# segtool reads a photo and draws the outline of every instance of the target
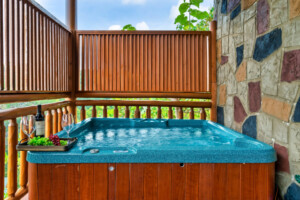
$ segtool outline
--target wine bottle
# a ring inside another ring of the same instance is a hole
[[[45,135],[45,120],[43,114],[42,116],[42,112],[41,105],[38,105],[37,108],[37,113],[35,117],[36,129],[36,136],[44,137]]]

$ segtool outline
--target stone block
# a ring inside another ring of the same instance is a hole
[[[227,82],[227,94],[229,95],[236,94],[237,92],[237,82],[234,75],[231,73],[228,75]]]
[[[283,61],[281,77],[281,81],[291,82],[296,80],[300,80],[300,50],[296,50],[292,51],[286,52],[284,54]]]
[[[247,63],[247,79],[249,80],[256,79],[260,77],[261,70],[260,69],[260,63],[250,60]]]
[[[219,87],[219,103],[218,105],[224,106],[226,103],[227,96],[226,89],[226,85],[224,84],[220,86]]]
[[[244,56],[244,45],[242,45],[236,48],[236,55],[237,69],[239,67],[243,60]]]
[[[293,83],[281,82],[280,84],[279,82],[278,89],[278,96],[282,98],[293,102],[295,99],[298,91],[299,85],[298,83]]]
[[[217,108],[217,123],[222,124],[220,125],[224,125],[224,108],[219,106]]]
[[[277,186],[280,188],[280,192],[279,190],[281,196],[283,197],[291,183],[292,183],[292,182],[291,178],[292,179],[291,175],[285,172],[282,172],[276,171],[276,176],[275,178]]]
[[[236,95],[234,98],[234,120],[238,123],[239,123],[243,122],[247,115],[243,106],[243,105],[240,100]]]
[[[262,111],[277,118],[287,122],[289,121],[289,119],[292,107],[289,103],[281,101],[268,97],[263,97],[262,100]]]
[[[244,28],[244,47],[245,45],[244,54],[244,58],[248,58],[252,57],[253,53],[256,36],[256,22],[255,18],[253,18],[251,19],[245,23]]]
[[[292,122],[300,122],[300,96],[298,100],[299,101],[297,101],[293,116],[292,120],[294,121]]]
[[[237,70],[236,74],[235,75],[236,79],[238,82],[242,82],[242,81],[246,80],[247,76],[246,78],[247,74],[247,63],[245,60]]]
[[[229,29],[230,25],[229,27],[230,24],[229,23],[230,21],[228,16],[223,16],[222,29],[222,35],[223,37],[228,35],[229,33]]]
[[[278,87],[279,77],[281,62],[281,51],[276,52],[278,53],[272,55],[267,61],[263,62],[261,71],[262,91],[263,93],[271,95],[277,95]]]
[[[243,34],[237,34],[239,35],[234,35],[232,36],[234,41],[234,46],[240,46],[244,41],[244,39]]]
[[[225,106],[224,110],[225,114],[224,122],[226,127],[232,127],[232,125],[234,121],[234,110],[233,106],[227,106],[229,105]]]
[[[287,22],[288,20],[288,5],[287,0],[271,0],[270,5],[271,6],[270,13],[270,28],[273,28],[277,26]]]
[[[222,49],[222,40],[221,39],[217,41],[217,59],[218,63],[221,63]]]
[[[230,15],[230,19],[232,20],[238,16],[241,12],[241,6],[239,3],[239,6],[233,10],[231,14]]]
[[[290,0],[289,2],[290,6],[289,4],[290,11],[289,14],[290,12],[290,19],[292,19],[298,16],[300,16],[300,1],[298,0]]]
[[[273,133],[276,140],[277,141],[281,141],[279,142],[284,143],[287,144],[288,142],[288,125],[285,123],[279,120],[275,119],[273,119]]]
[[[237,96],[239,97],[242,103],[243,104],[246,111],[247,113],[248,109],[248,86],[247,82],[241,82],[237,84],[238,90],[237,94],[238,94]]]
[[[223,37],[222,40],[222,54],[228,54],[229,48],[229,37],[227,36],[225,37]]]
[[[257,138],[257,117],[255,116],[251,116],[246,119],[246,120],[243,124],[242,129],[242,133],[246,135],[255,139]]]
[[[276,143],[274,144],[274,148],[276,151],[277,155],[276,170],[278,171],[285,172],[289,174],[290,174],[290,170],[288,156],[289,158],[288,150],[287,148]]]
[[[267,31],[269,27],[270,13],[270,8],[267,0],[259,0],[257,4],[257,28],[258,34],[262,34],[266,32]]]
[[[299,200],[300,198],[300,186],[295,183],[293,183],[288,187],[287,192],[284,196],[285,200]]]
[[[222,29],[220,28],[218,29],[217,30],[217,40],[221,39],[222,35]]]
[[[296,162],[300,162],[300,124],[291,124],[289,128],[290,128],[289,131],[290,138],[289,143],[290,151],[290,157],[291,161]]]
[[[269,56],[275,51],[282,46],[282,30],[277,28],[269,33],[266,34],[257,38],[255,45],[255,47],[253,57],[255,60],[260,62]]]
[[[218,85],[223,84],[227,79],[229,74],[229,70],[230,66],[227,64],[225,64],[218,68],[217,75],[217,79]]]
[[[244,22],[248,21],[249,19],[256,15],[257,8],[256,10],[257,3],[253,3],[253,5],[246,10],[244,12]]]
[[[227,11],[228,13],[232,11],[240,2],[242,0],[228,0],[227,7]]]
[[[223,65],[227,63],[228,63],[228,56],[221,56],[221,63],[219,64]]]
[[[221,9],[221,13],[223,14],[227,14],[227,0],[222,0]]]
[[[265,114],[261,113],[257,116],[257,124],[258,132],[263,134],[264,135],[269,137],[273,137],[272,133],[272,129],[273,123],[272,118]]]
[[[283,29],[283,33],[285,37],[283,39],[283,43],[285,47],[291,47],[300,45],[300,20],[296,21],[289,22],[285,24]]]
[[[243,33],[244,29],[244,22],[243,24],[244,20],[243,21],[244,17],[243,13],[241,13],[241,14],[236,17],[236,18],[232,20],[233,24],[233,33],[235,34],[239,34]]]
[[[250,112],[258,112],[260,110],[261,106],[261,95],[260,82],[250,82],[248,83],[249,93],[249,108]]]
[[[258,0],[242,0],[242,9],[245,10],[247,10],[250,6],[251,8],[251,4],[252,5]]]

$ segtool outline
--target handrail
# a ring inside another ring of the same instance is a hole
[[[211,35],[211,31],[182,31],[158,30],[137,31],[128,31],[110,30],[77,30],[76,33],[78,35],[93,35],[104,34],[123,35],[148,35],[155,34],[153,35],[160,34],[172,34],[176,35],[180,34],[187,35],[193,35],[197,34],[198,35],[204,35],[208,36]]]
[[[77,100],[76,102],[76,106],[96,105],[115,106],[153,106],[170,107],[168,106],[175,107],[184,107],[203,108],[210,108],[212,104],[210,103],[212,102],[201,102],[181,101],[131,101],[113,100]]]
[[[32,115],[36,113],[36,106],[27,106],[29,107],[15,108],[3,110],[0,110],[0,121],[2,120],[6,120],[15,118],[27,115]],[[42,107],[42,111],[45,111],[57,108],[60,108],[65,107],[70,105],[70,102],[68,101],[64,101],[62,102],[53,103],[47,104],[43,104]]]
[[[56,23],[60,25],[61,27],[62,28],[71,33],[71,30],[63,23],[53,15],[37,2],[34,0],[25,0],[27,1],[33,6],[37,9]]]

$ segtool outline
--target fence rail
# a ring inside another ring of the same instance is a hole
[[[198,92],[211,92],[210,45],[211,32],[180,31],[133,31],[129,32],[121,31],[77,31],[77,48],[78,62],[77,66],[78,80],[78,92],[97,91],[102,93],[109,92],[138,92],[142,93],[157,92],[178,92],[182,93],[187,92],[193,93]]]
[[[69,84],[70,67],[69,66],[69,47],[71,32],[50,15],[36,3],[31,0],[2,0],[0,3],[0,12],[1,16],[0,27],[0,93],[14,93],[17,91],[25,91],[35,93],[40,93],[63,92],[70,91]]]

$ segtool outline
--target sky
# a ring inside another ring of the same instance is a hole
[[[79,30],[118,30],[126,24],[131,24],[139,30],[175,30],[176,26],[173,21],[179,13],[178,9],[179,5],[184,0],[78,0],[78,13],[77,17],[78,27]],[[41,5],[62,22],[65,23],[65,0],[35,0]],[[200,10],[209,10],[213,5],[213,0],[205,0],[200,6]]]

